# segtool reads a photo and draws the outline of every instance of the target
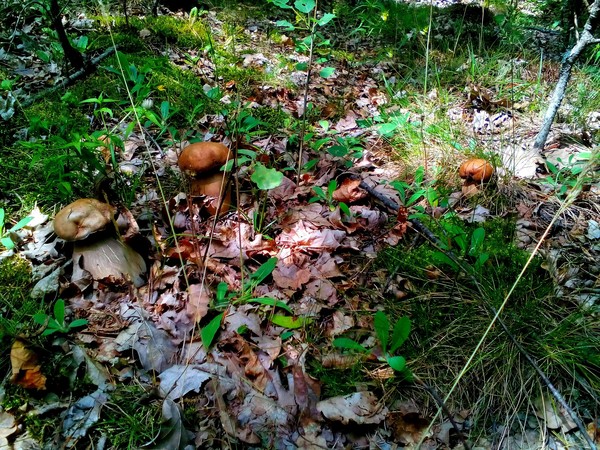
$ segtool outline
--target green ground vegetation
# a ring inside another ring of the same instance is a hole
[[[98,136],[134,124],[133,113],[167,146],[196,133],[199,119],[207,114],[222,114],[226,119],[223,132],[235,138],[253,133],[289,135],[291,147],[297,146],[302,122],[280,110],[264,107],[249,110],[242,100],[263,85],[301,90],[257,67],[244,67],[237,44],[249,42],[243,31],[247,18],[294,18],[270,4],[258,9],[245,3],[241,9],[213,8],[223,25],[220,30],[210,30],[202,12],[194,19],[165,16],[130,19],[128,29],[123,17],[98,15],[101,23],[114,25],[111,36],[102,29],[90,33],[89,50],[101,50],[118,44],[123,72],[115,55],[107,59],[86,79],[17,111],[9,126],[0,130],[0,205],[13,213],[37,204],[49,211],[78,197],[94,196],[99,177],[105,176]],[[428,170],[422,184],[442,198],[457,187],[456,155],[490,156],[472,136],[461,131],[446,116],[450,105],[465,102],[464,89],[470,83],[493,88],[495,97],[526,103],[522,114],[537,114],[545,108],[543,101],[556,79],[557,61],[542,59],[540,51],[523,46],[523,33],[532,20],[500,2],[491,2],[489,10],[440,10],[377,0],[367,0],[357,6],[343,1],[330,2],[338,18],[326,32],[329,43],[318,49],[317,55],[350,68],[389,62],[394,68],[394,79],[378,79],[390,98],[377,119],[358,121],[361,126],[386,126],[381,143],[402,166],[410,184],[416,168],[435,153],[441,166]],[[485,238],[478,250],[489,258],[478,266],[478,254],[471,254],[456,243],[458,234],[469,242],[478,227],[449,216],[426,222],[465,266],[457,267],[440,258],[440,249],[425,241],[408,242],[384,251],[375,268],[390,274],[406,295],[399,299],[373,289],[360,293],[383,305],[391,322],[405,315],[412,320],[412,333],[401,350],[414,374],[446,393],[472,352],[530,256],[514,245],[514,221],[508,217],[483,223]],[[600,345],[593,313],[569,299],[557,298],[542,260],[534,259],[516,286],[501,318],[511,332],[558,384],[574,386],[567,400],[583,398],[586,392],[600,392],[600,362],[596,350]],[[450,403],[450,407],[472,406],[477,426],[482,430],[494,420],[520,411],[520,400],[540,391],[539,381],[499,325],[494,326]],[[155,438],[158,430],[145,425],[160,422],[160,406],[145,389],[136,385],[117,389],[95,432],[110,434],[114,448],[137,448]],[[50,308],[30,299],[31,271],[25,262],[15,257],[0,262],[0,339],[4,349],[16,335],[32,324],[31,315]],[[325,369],[317,360],[309,360],[309,371],[325,384],[324,396],[347,394],[364,383],[401,398],[406,380],[399,376],[376,382],[368,373],[382,364],[358,359],[349,369]],[[598,110],[600,83],[598,69],[585,62],[577,67],[566,97],[574,107],[564,121],[580,125],[589,112]],[[510,194],[484,193],[474,199],[497,214],[512,204]],[[214,64],[213,77],[180,68],[156,49],[178,52],[188,65]],[[112,187],[123,201],[154,176],[150,172]],[[38,417],[25,422],[36,436],[47,438],[53,433],[54,419]],[[318,142],[319,104],[307,116],[308,145]],[[11,411],[27,401],[29,394],[14,387],[3,406]],[[265,30],[270,42],[281,43],[283,31],[273,28]],[[53,367],[69,367],[57,349]],[[332,99],[338,104],[337,119],[345,112],[346,99]],[[243,129],[250,115],[260,126]],[[317,346],[325,339],[318,335],[309,339]],[[228,93],[234,100],[227,105],[220,100]],[[10,74],[0,67],[0,78],[10,78]],[[237,92],[226,92],[229,82],[236,86]],[[372,334],[373,330],[358,330],[358,336]],[[586,62],[595,62],[597,55],[589,53]],[[3,353],[2,368],[7,367],[7,354]],[[345,143],[350,147],[361,144],[359,140]],[[140,34],[144,29],[151,33],[143,39]],[[208,82],[219,87],[207,91]],[[298,30],[291,37],[302,38]],[[82,391],[91,386],[82,382]]]

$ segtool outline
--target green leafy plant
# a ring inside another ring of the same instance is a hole
[[[466,267],[471,267],[478,273],[489,258],[489,253],[484,251],[485,231],[484,227],[479,227],[473,230],[469,238],[467,232],[459,222],[455,222],[451,220],[446,220],[441,222],[442,227],[446,236],[446,241],[440,241],[441,249],[434,252],[433,257],[438,262],[446,264],[456,270],[462,269],[446,252],[451,251],[463,262],[466,263]]]
[[[214,306],[218,309],[226,308],[230,305],[236,305],[250,303],[277,308],[284,311],[290,315],[273,313],[270,317],[270,321],[274,324],[289,329],[299,328],[309,323],[309,319],[294,316],[290,307],[280,300],[268,297],[254,297],[253,293],[257,286],[269,276],[274,271],[278,258],[272,257],[264,263],[254,272],[244,279],[240,290],[236,291],[230,291],[227,283],[221,282],[217,285],[215,305]],[[207,348],[209,348],[218,332],[224,313],[221,313],[216,316],[204,327],[200,331],[203,344]]]
[[[309,203],[313,203],[319,201],[323,202],[329,206],[330,211],[334,211],[338,206],[343,214],[343,217],[349,219],[353,217],[353,214],[347,204],[343,202],[338,202],[333,198],[333,194],[338,187],[337,180],[333,179],[328,184],[326,192],[321,186],[314,186],[312,188],[316,195],[310,199],[309,198]]]
[[[320,201],[328,205],[332,212],[335,208],[335,202],[333,199],[333,193],[337,188],[337,181],[334,179],[329,182],[326,192],[322,187],[318,186],[313,186],[312,189],[315,193],[317,195],[309,200],[309,203]]]
[[[283,181],[284,174],[280,171],[273,167],[269,167],[258,160],[259,156],[256,151],[245,149],[238,149],[237,153],[238,157],[236,161],[231,160],[223,166],[223,171],[228,171],[232,170],[235,161],[238,167],[247,166],[252,173],[250,178],[258,190],[254,192],[258,198],[258,208],[253,211],[252,223],[255,231],[262,234],[265,230],[264,222],[268,200],[267,191],[279,187]]]
[[[304,31],[309,33],[306,37],[296,42],[296,50],[300,52],[310,53],[312,55],[314,47],[327,47],[331,46],[331,42],[318,33],[317,29],[326,25],[332,21],[336,16],[332,13],[325,13],[319,19],[313,14],[317,3],[313,0],[296,0],[293,5],[289,5],[289,0],[269,0],[267,1],[282,9],[290,9],[294,11],[296,19],[296,25],[286,20],[280,20],[275,23],[285,31]],[[327,78],[333,75],[336,70],[332,67],[323,67],[319,73],[323,78]],[[301,62],[296,65],[296,70],[305,70],[309,69],[309,63]],[[323,63],[327,61],[326,57],[315,61],[318,63]]]
[[[15,232],[24,227],[34,218],[32,217],[26,217],[22,219],[10,228],[6,229],[4,221],[5,217],[5,210],[2,208],[0,208],[0,244],[5,248],[9,250],[13,249],[16,246],[10,235],[11,233]]]
[[[421,166],[416,170],[414,179],[411,184],[398,180],[391,182],[390,185],[395,188],[398,193],[402,205],[406,207],[413,206],[424,197],[432,207],[438,206],[441,197],[437,189],[430,183],[426,183],[424,180],[425,173],[424,168],[425,167]],[[415,207],[416,211],[423,212],[423,208]]]
[[[85,326],[89,323],[86,319],[77,319],[71,322],[67,323],[65,319],[65,304],[64,300],[60,299],[55,304],[53,310],[53,317],[44,313],[38,313],[33,316],[34,322],[44,327],[43,336],[47,336],[56,333],[66,334],[77,328]]]
[[[337,158],[341,158],[346,167],[351,167],[355,159],[363,157],[363,138],[351,136],[337,136],[338,132],[334,129],[330,129],[330,122],[326,120],[322,120],[318,122],[323,136],[315,140],[313,138],[318,137],[316,132],[307,133],[304,137],[305,141],[309,142],[310,148],[316,153],[324,150],[331,155]],[[307,171],[312,169],[319,162],[320,158],[313,158],[303,165],[303,170]]]
[[[570,155],[568,161],[564,162],[561,158],[557,158],[557,165],[547,160],[546,165],[550,173],[543,182],[553,190],[557,196],[564,198],[569,191],[576,187],[580,175],[584,170],[589,161],[594,157],[591,152],[583,152],[578,155],[579,159],[575,160],[574,155]],[[587,174],[583,182],[591,182],[591,177]]]
[[[395,354],[409,336],[411,328],[411,323],[409,318],[405,316],[399,318],[394,325],[392,333],[390,336],[390,321],[386,314],[379,310],[374,317],[374,328],[376,336],[379,342],[379,348],[372,350],[365,347],[361,344],[353,339],[342,337],[334,339],[333,343],[334,347],[358,352],[365,355],[369,354],[375,356],[378,361],[387,363],[394,371],[409,373],[406,364],[406,359],[402,356]],[[376,355],[376,350],[380,350],[380,354]]]
[[[138,69],[134,64],[130,63],[126,55],[121,52],[117,52],[117,57],[119,60],[120,65],[106,67],[107,71],[115,74],[119,77],[123,76],[129,88],[129,91],[133,98],[136,105],[141,103],[148,98],[151,90],[149,81],[147,76],[151,71],[150,67],[143,67]],[[123,100],[123,104],[128,104],[130,100]],[[121,66],[123,69],[123,73],[121,73]]]

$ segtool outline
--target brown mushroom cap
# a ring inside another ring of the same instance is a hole
[[[184,148],[178,159],[178,164],[181,171],[187,175],[196,178],[205,174],[218,171],[232,156],[228,148],[224,144],[213,142],[200,142],[191,144]]]
[[[79,199],[63,208],[55,217],[53,224],[55,233],[61,238],[67,241],[75,241],[85,239],[90,235],[105,228],[112,220],[115,210],[112,206],[94,199]]]
[[[477,158],[473,158],[464,162],[460,167],[459,172],[459,176],[467,181],[482,182],[487,182],[492,177],[494,170],[492,165],[484,159]]]

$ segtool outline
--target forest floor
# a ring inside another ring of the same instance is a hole
[[[575,69],[564,103],[543,152],[534,151],[532,145],[560,68],[557,31],[527,24],[543,21],[530,11],[458,6],[443,8],[374,1],[313,13],[308,2],[296,2],[296,10],[245,2],[175,14],[162,8],[158,17],[132,3],[126,19],[119,7],[69,11],[63,22],[78,48],[93,58],[112,48],[89,75],[71,80],[53,34],[37,10],[4,8],[13,25],[1,35],[2,109],[0,203],[6,215],[0,258],[0,338],[4,347],[0,366],[7,375],[0,389],[0,448],[263,448],[584,449],[600,443],[600,314],[600,191],[597,140],[600,76],[592,55]],[[191,180],[178,168],[178,157],[188,144],[205,141],[224,142],[234,158],[218,180],[231,188],[231,204],[216,218],[210,215],[211,197],[190,195]],[[110,203],[108,229],[75,243],[56,237],[53,217],[78,197]],[[482,160],[494,171],[490,179],[480,179]]]

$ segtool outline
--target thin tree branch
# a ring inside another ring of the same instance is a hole
[[[118,49],[114,47],[110,47],[101,54],[95,57],[83,68],[72,74],[51,88],[43,91],[28,99],[20,103],[22,108],[29,106],[37,101],[41,98],[66,87],[71,85],[76,81],[88,75],[95,70],[96,67],[102,60],[111,55]]]
[[[543,120],[542,125],[533,145],[534,149],[539,150],[543,150],[551,128],[552,124],[565,95],[567,85],[569,81],[573,67],[576,61],[585,48],[589,45],[599,42],[600,40],[593,36],[597,21],[597,17],[600,11],[600,0],[595,0],[590,7],[590,12],[580,37],[572,49],[565,53],[560,71],[559,78],[557,82]]]

